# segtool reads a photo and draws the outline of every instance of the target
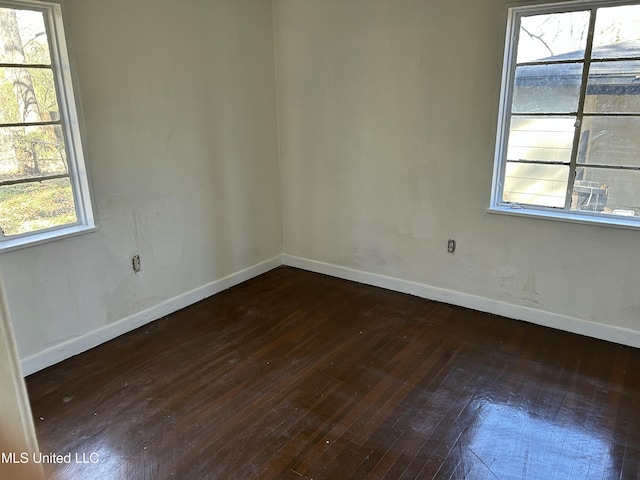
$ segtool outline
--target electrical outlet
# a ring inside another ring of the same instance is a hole
[[[131,257],[132,264],[132,268],[134,273],[139,273],[141,270],[141,263],[140,256],[137,254]]]
[[[447,247],[447,251],[450,253],[454,253],[456,249],[456,241],[452,239],[449,239],[448,242]]]

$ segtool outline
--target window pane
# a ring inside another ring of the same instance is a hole
[[[581,144],[578,157],[578,163],[611,165],[640,166],[640,117],[613,117],[603,116],[593,117],[585,116],[582,123]]]
[[[517,55],[517,63],[551,59],[558,60],[578,60],[584,58],[590,13],[587,11],[574,12],[529,16],[521,18]]]
[[[58,120],[59,112],[53,75],[52,70],[40,68],[0,68],[0,123],[25,123]]]
[[[614,169],[579,167],[576,173],[572,197],[571,210],[591,211],[628,216],[640,216],[640,210],[640,172],[634,171]]]
[[[5,236],[20,234],[68,224],[72,224],[77,222],[71,186],[68,178],[4,186],[0,187],[0,226]]]
[[[507,153],[507,159],[511,161],[523,161],[570,162],[575,128],[575,117],[554,117],[512,116]]]
[[[585,100],[584,111],[588,113],[640,113],[640,61],[613,61],[592,63],[590,68],[587,89],[587,95]]]
[[[0,62],[5,63],[28,64],[50,64],[51,62],[43,13],[34,11],[0,8],[0,28],[4,33],[2,39],[5,48],[0,48]]]
[[[10,127],[0,128],[0,181],[68,173],[66,152],[64,146],[62,130],[61,125],[51,125],[47,126],[25,127]]]
[[[551,165],[531,164],[515,162],[508,162],[506,166],[505,179],[503,191],[503,201],[528,205],[564,208],[569,172],[569,166],[563,165]]]
[[[635,57],[640,56],[640,5],[623,6],[603,8],[598,9],[594,34],[594,44],[592,58],[598,58]]]
[[[516,68],[512,109],[513,113],[572,113],[577,112],[583,66],[579,64],[547,64],[543,65],[521,66]]]

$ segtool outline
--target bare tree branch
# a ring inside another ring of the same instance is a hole
[[[531,38],[540,41],[549,52],[551,56],[555,53],[553,51],[550,47],[545,41],[542,37],[543,36],[536,35],[527,30],[523,25],[521,25],[521,29]]]

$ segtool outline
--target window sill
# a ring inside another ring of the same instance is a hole
[[[625,217],[603,214],[593,214],[585,212],[567,212],[563,211],[559,212],[529,208],[515,208],[508,206],[496,205],[485,210],[489,213],[548,220],[599,226],[612,227],[621,229],[640,230],[640,217]]]
[[[97,231],[99,227],[86,225],[72,225],[74,226],[63,227],[44,231],[32,234],[16,237],[6,237],[0,241],[0,253],[1,253],[43,244],[72,237],[90,233]]]

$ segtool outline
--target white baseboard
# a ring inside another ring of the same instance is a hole
[[[476,296],[377,274],[371,273],[285,254],[282,257],[283,264],[306,270],[413,295],[432,300],[469,308],[475,310],[507,317],[514,319],[583,335],[633,347],[640,348],[640,332],[632,330],[588,321],[577,318]]]
[[[21,360],[21,365],[24,376],[29,375],[61,361],[83,352],[146,324],[163,317],[213,295],[268,271],[282,265],[282,259],[280,255],[260,263],[167,300],[159,304],[79,337],[60,344]]]

